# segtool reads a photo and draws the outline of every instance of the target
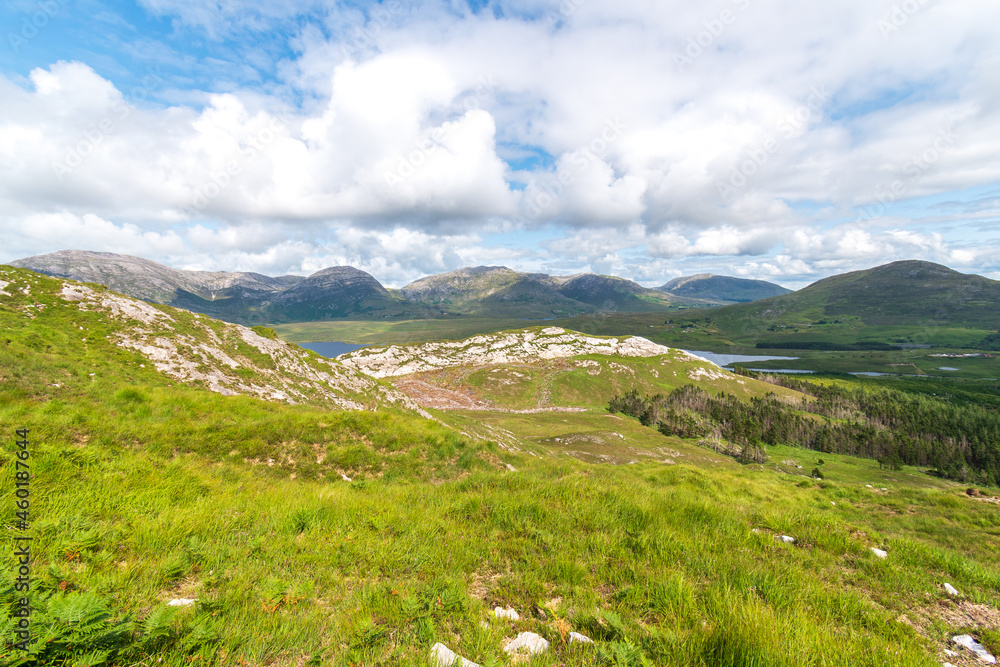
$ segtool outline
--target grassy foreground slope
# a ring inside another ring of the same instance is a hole
[[[828,455],[821,483],[802,474],[816,463],[813,452],[773,447],[770,466],[744,466],[711,460],[614,466],[510,452],[417,416],[401,404],[379,399],[376,411],[344,411],[322,398],[298,405],[198,388],[156,370],[141,352],[103,343],[92,331],[112,336],[126,324],[104,311],[62,307],[55,281],[10,270],[0,278],[0,425],[8,436],[0,450],[0,522],[4,526],[0,578],[0,664],[65,665],[426,665],[430,644],[440,641],[483,666],[511,664],[500,646],[521,631],[535,631],[553,642],[549,653],[531,659],[531,665],[937,665],[950,635],[967,631],[999,650],[1000,563],[998,506],[936,479],[912,485],[914,470],[884,473],[868,462]],[[12,651],[13,553],[13,428],[32,428],[33,633],[39,639],[34,660]],[[494,606],[513,606],[522,616],[517,622],[497,621],[488,614]],[[594,638],[594,647],[566,643],[568,627]],[[196,599],[191,607],[167,607],[174,598]],[[962,595],[950,599],[940,585],[954,583]],[[775,540],[780,533],[796,537],[794,546]],[[890,553],[884,561],[870,552],[873,545]],[[200,335],[175,322],[176,334]],[[305,380],[288,370],[287,383]]]

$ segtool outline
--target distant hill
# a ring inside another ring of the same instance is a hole
[[[524,273],[500,266],[468,267],[418,280],[399,290],[388,290],[372,276],[351,266],[330,267],[308,277],[294,276],[271,277],[251,272],[215,272],[178,270],[146,259],[110,253],[69,250],[17,260],[10,265],[57,277],[102,284],[135,298],[170,305],[241,324],[283,323],[337,319],[377,320],[395,318],[422,319],[445,316],[471,316],[493,318],[536,319],[564,318],[591,313],[664,311],[678,306],[703,306],[747,298],[755,281],[718,277],[707,281],[690,279],[670,293],[643,287],[626,279],[589,273],[570,276],[552,276],[541,273]]]
[[[926,345],[989,349],[989,337],[984,333],[1000,329],[1000,282],[976,275],[963,274],[941,265],[917,260],[907,260],[824,278],[798,291],[753,302],[689,312],[683,318],[671,318],[664,333],[653,336],[658,343],[693,345],[726,342],[746,347],[810,350],[884,350],[899,346]],[[583,326],[568,320],[566,326]],[[606,327],[594,331],[605,332]]]
[[[74,250],[66,250],[9,262],[11,266],[28,269],[51,276],[101,284],[132,297],[174,306],[239,322],[262,318],[251,316],[275,295],[299,283],[303,278],[299,276],[283,276],[276,278],[250,272],[212,272],[179,270],[143,258],[111,253]]]
[[[770,282],[709,274],[700,274],[692,276],[674,279],[656,289],[674,296],[724,303],[738,303],[749,302],[790,293],[791,290]]]
[[[812,317],[857,317],[866,325],[972,326],[993,329],[1000,327],[1000,282],[976,275],[963,274],[942,265],[917,260],[895,262],[870,269],[833,276],[816,282],[799,291],[749,304],[732,306],[714,311],[728,317],[761,318],[785,321],[790,318],[805,319]]]
[[[422,308],[415,309],[402,298],[389,292],[370,274],[351,267],[341,266],[324,269],[304,279],[287,289],[273,296],[263,309],[272,322],[299,321],[312,321],[348,317],[363,318],[396,317],[415,314],[426,315]]]
[[[673,304],[670,298],[625,279],[592,274],[558,277],[535,273],[521,273],[505,267],[482,266],[462,269],[421,279],[402,288],[400,292],[409,301],[439,308],[442,312],[497,317],[565,317],[596,311],[629,311],[636,312],[667,309]]]
[[[352,267],[331,267],[306,278],[299,276],[270,277],[256,273],[191,271],[175,269],[146,259],[111,253],[69,250],[13,261],[10,265],[57,277],[102,284],[133,297],[186,309],[237,323],[252,324],[354,317],[428,317],[428,310],[389,293],[373,276]]]
[[[299,276],[283,276],[276,278],[249,272],[216,272],[179,270],[142,258],[112,253],[74,250],[66,250],[9,262],[11,266],[28,269],[51,276],[101,284],[127,295],[161,303],[168,303],[187,295],[210,301],[227,298],[235,291],[268,293],[280,292],[304,279]]]
[[[593,306],[603,311],[638,312],[653,310],[663,310],[674,303],[670,298],[656,290],[645,288],[634,282],[620,278],[587,273],[563,278],[551,278],[550,281],[557,286],[557,291],[564,296]]]
[[[408,301],[438,309],[440,313],[500,317],[542,318],[573,315],[594,310],[590,306],[561,295],[548,281],[549,277],[544,274],[521,273],[505,267],[493,266],[463,268],[443,274],[425,277],[402,288],[399,293]]]

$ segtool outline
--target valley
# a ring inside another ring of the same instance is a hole
[[[28,427],[32,444],[33,628],[52,638],[26,656],[0,644],[4,664],[131,664],[156,657],[175,665],[435,664],[428,649],[438,642],[483,666],[516,663],[504,649],[518,633],[533,632],[549,641],[549,650],[530,659],[531,665],[777,665],[974,664],[950,638],[971,632],[995,652],[1000,648],[1000,523],[993,482],[973,476],[962,482],[937,475],[931,466],[898,464],[769,442],[757,462],[742,461],[703,438],[671,435],[607,407],[622,394],[663,395],[694,388],[741,405],[772,399],[808,419],[813,396],[772,380],[731,373],[660,341],[671,336],[662,313],[588,317],[576,331],[563,323],[486,318],[392,322],[314,322],[249,328],[120,295],[106,288],[0,267],[0,421],[8,431]],[[956,405],[993,407],[982,380],[825,378],[821,383],[863,388],[893,381],[907,397],[951,391]],[[355,340],[369,345],[330,360],[280,339],[348,332],[328,340]],[[0,485],[13,489],[13,455],[6,447],[0,454]],[[941,357],[933,363],[956,367],[993,358]],[[816,355],[892,355],[898,351],[810,352]],[[11,604],[13,584],[5,570],[2,603]],[[650,335],[638,325],[654,319],[665,329]],[[498,619],[495,607],[517,610],[517,620]],[[570,630],[591,638],[594,644],[569,643]],[[4,522],[13,522],[14,505],[2,506]],[[909,349],[897,352],[922,356],[938,350]],[[712,344],[757,353],[757,347]]]

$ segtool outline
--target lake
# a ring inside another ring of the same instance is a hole
[[[300,347],[311,350],[324,357],[333,358],[364,347],[363,345],[358,345],[339,342],[311,342],[307,343],[298,343]]]
[[[786,356],[747,355],[715,353],[707,351],[683,350],[686,352],[704,358],[718,366],[723,367],[728,366],[734,363],[759,361],[782,360],[794,360],[800,357]]]

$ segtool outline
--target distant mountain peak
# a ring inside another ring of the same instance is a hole
[[[672,295],[722,303],[731,303],[748,302],[789,293],[791,291],[779,285],[763,281],[711,274],[697,274],[697,275],[675,278],[657,289]]]

